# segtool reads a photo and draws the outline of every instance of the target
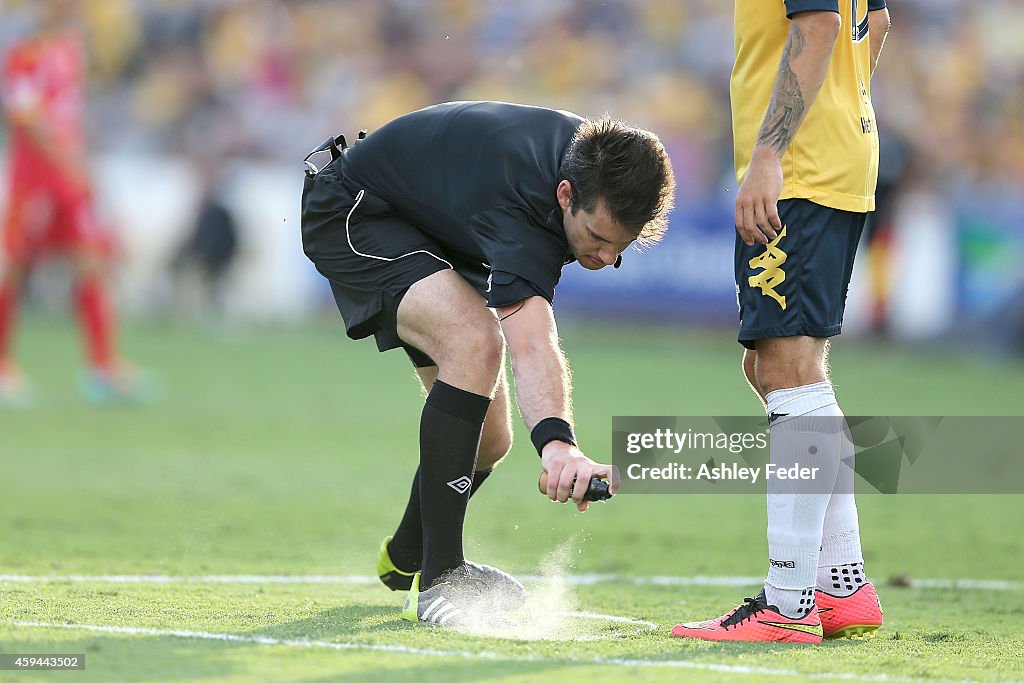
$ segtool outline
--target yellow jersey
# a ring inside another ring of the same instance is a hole
[[[731,92],[735,164],[738,182],[742,183],[750,164],[752,153],[775,85],[778,69],[790,27],[789,16],[796,12],[810,10],[838,11],[842,25],[823,85],[782,159],[784,183],[780,199],[803,198],[827,207],[861,213],[873,210],[878,161],[878,139],[870,93],[870,41],[868,35],[868,11],[885,8],[884,0],[735,0],[735,61],[731,81]]]

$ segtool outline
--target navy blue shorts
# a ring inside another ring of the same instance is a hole
[[[778,202],[778,210],[783,226],[777,238],[768,245],[746,246],[737,234],[735,253],[735,274],[740,320],[739,342],[748,349],[756,349],[756,340],[791,336],[830,337],[840,334],[847,294],[857,248],[868,214],[843,211],[822,206],[805,199],[786,199]]]

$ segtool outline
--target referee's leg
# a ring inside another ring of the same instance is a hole
[[[437,363],[437,377],[426,399],[420,426],[420,502],[423,531],[423,556],[421,589],[429,587],[445,572],[463,563],[462,533],[466,509],[473,480],[483,424],[496,389],[504,355],[504,341],[497,318],[474,288],[453,270],[441,270],[413,284],[402,299],[397,316],[398,333],[402,340],[427,354]]]
[[[499,372],[498,381],[491,404],[485,417],[476,466],[477,475],[484,473],[488,474],[509,454],[513,441],[513,432],[509,391],[504,364]],[[416,374],[428,396],[438,376],[438,366],[416,367]],[[473,493],[479,485],[474,479]]]
[[[471,498],[510,450],[513,436],[508,386],[503,367],[500,371],[497,388],[485,419],[470,494]],[[420,472],[417,468],[411,488],[409,500],[401,521],[387,545],[389,559],[402,573],[411,574],[421,570],[423,555],[423,533],[420,492]],[[437,379],[438,369],[436,365],[416,368],[418,377],[428,395]]]

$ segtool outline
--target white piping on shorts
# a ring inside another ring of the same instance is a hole
[[[346,218],[346,235],[348,243],[352,251],[357,255],[377,260],[388,262],[392,262],[405,257],[420,253],[429,255],[447,265],[449,269],[455,270],[453,265],[446,260],[426,250],[419,250],[402,254],[396,257],[387,257],[368,254],[359,251],[355,248],[351,239],[350,228],[350,221],[351,217],[361,202],[365,194],[365,190],[361,190],[356,194],[355,202],[348,214]]]

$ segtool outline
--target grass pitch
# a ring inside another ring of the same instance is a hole
[[[513,453],[470,504],[466,554],[523,575],[537,574],[553,553],[571,575],[601,575],[593,585],[528,584],[560,612],[579,611],[634,619],[632,623],[564,615],[537,639],[467,636],[400,621],[401,596],[363,579],[373,573],[377,546],[401,516],[413,469],[420,398],[409,364],[399,352],[378,356],[370,343],[348,343],[337,321],[296,329],[251,330],[231,340],[215,340],[187,327],[141,326],[127,330],[127,352],[161,376],[162,398],[150,408],[100,409],[83,404],[72,389],[79,351],[73,330],[65,320],[30,318],[19,336],[20,360],[37,384],[38,403],[28,411],[0,413],[0,609],[0,653],[86,653],[86,671],[54,673],[0,672],[0,680],[165,681],[536,681],[560,678],[639,681],[819,678],[891,680],[1024,680],[1024,538],[1015,531],[1024,517],[1024,496],[862,496],[859,501],[868,573],[879,586],[887,621],[876,639],[800,646],[682,642],[665,637],[672,623],[718,615],[755,590],[766,556],[764,501],[754,496],[623,496],[583,514],[548,502],[534,488],[540,467],[521,427]],[[757,408],[739,373],[739,347],[729,335],[671,330],[567,326],[563,332],[575,375],[578,433],[587,452],[598,459],[607,454],[613,414],[756,414]],[[839,341],[831,357],[840,399],[847,414],[1019,414],[1024,366]],[[980,588],[937,588],[913,582],[922,578],[990,580]],[[645,576],[712,577],[708,585],[647,581]]]

